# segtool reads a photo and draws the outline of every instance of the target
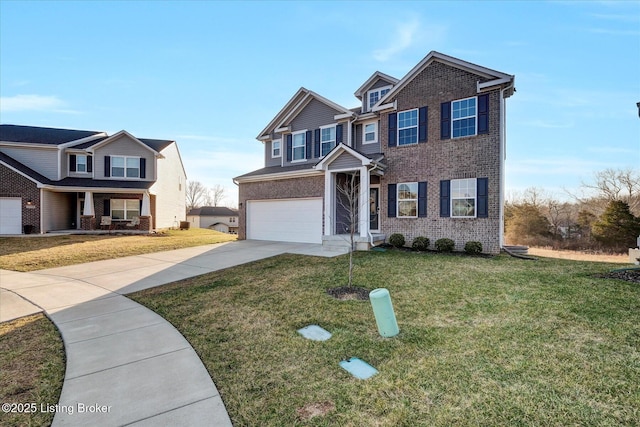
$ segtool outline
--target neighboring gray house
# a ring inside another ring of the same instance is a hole
[[[239,216],[237,211],[226,207],[217,207],[207,206],[191,209],[187,214],[187,221],[189,221],[193,227],[200,228],[207,228],[230,234],[238,234],[238,222]]]
[[[185,218],[185,188],[186,176],[176,141],[137,138],[123,130],[110,136],[103,132],[9,125],[0,125],[0,234],[19,234],[24,232],[45,233],[49,231],[74,229],[89,230],[108,228],[144,232],[156,229],[173,227]]]
[[[383,241],[393,233],[403,233],[408,243],[418,236],[426,236],[433,242],[440,238],[452,238],[460,251],[467,241],[480,241],[487,253],[498,253],[503,243],[504,165],[506,141],[505,101],[515,92],[513,76],[433,51],[400,79],[377,71],[354,92],[361,105],[351,110],[302,87],[256,137],[264,145],[265,167],[233,179],[239,186],[239,238],[321,243],[330,247],[345,237],[345,212],[340,206],[336,185],[352,174],[357,174],[360,186],[358,207],[364,214],[359,216],[358,231],[359,248],[364,249]]]

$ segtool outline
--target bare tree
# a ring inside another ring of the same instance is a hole
[[[631,168],[623,169],[615,169],[609,168],[602,171],[595,172],[593,176],[593,182],[582,182],[582,192],[578,195],[568,192],[573,198],[581,204],[586,205],[596,214],[600,215],[611,201],[622,201],[628,204],[632,212],[640,214],[640,172]]]
[[[209,197],[207,188],[199,181],[188,181],[186,188],[186,206],[187,212],[194,208],[200,207],[206,204]]]
[[[209,194],[210,194],[211,202],[210,204],[213,206],[219,206],[225,197],[225,192],[224,188],[220,184],[216,184],[215,186],[211,188]]]
[[[358,229],[360,211],[359,206],[359,202],[360,182],[358,178],[358,172],[348,175],[344,175],[344,179],[339,179],[336,186],[338,193],[337,201],[339,206],[342,210],[344,215],[344,220],[341,224],[349,234],[349,259],[348,286],[351,287],[353,280],[353,253],[355,249],[355,235]]]

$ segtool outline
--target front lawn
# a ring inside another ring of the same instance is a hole
[[[167,230],[157,234],[141,235],[75,235],[20,237],[0,237],[0,269],[4,269],[24,272],[88,262],[149,253],[224,242],[236,240],[236,236],[218,232],[213,230],[195,228],[187,230]]]
[[[386,426],[567,425],[620,426],[637,425],[640,415],[640,285],[592,276],[617,266],[605,264],[547,259],[527,261],[507,257],[479,258],[389,251],[357,253],[354,284],[369,288],[386,287],[391,293],[401,333],[395,338],[380,338],[368,301],[338,301],[328,296],[325,290],[346,284],[347,256],[331,259],[285,255],[144,291],[131,296],[172,322],[184,334],[202,358],[224,400],[235,426],[328,425],[351,426],[376,425]],[[357,356],[381,371],[369,380],[356,380],[338,366],[340,359]],[[316,323],[334,335],[326,342],[309,341],[296,334],[297,328]]]

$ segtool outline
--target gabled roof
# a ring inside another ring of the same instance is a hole
[[[305,106],[314,99],[341,113],[352,115],[353,111],[338,104],[308,89],[301,87],[287,103],[260,133],[256,138],[262,141],[268,138],[270,133],[280,128],[288,126],[291,120],[296,117]]]
[[[42,127],[25,126],[17,125],[4,124],[0,126],[0,141],[8,142],[29,143],[41,144],[54,146],[68,143],[91,137],[106,136],[106,133],[97,131],[74,130]]]
[[[223,216],[225,217],[230,216],[230,217],[239,215],[237,211],[226,207],[204,206],[206,207],[195,208],[190,210],[186,215],[199,216]]]
[[[125,130],[122,130],[109,137],[102,140],[89,148],[93,151],[101,146],[108,144],[113,141],[123,136],[125,136],[137,143],[146,149],[152,151],[156,155],[161,156],[158,151],[149,144],[144,143],[142,140],[135,137]],[[146,140],[148,141],[152,141],[155,146],[158,140]]]
[[[393,85],[397,84],[399,80],[393,77],[379,71],[374,72],[360,88],[358,88],[354,94],[357,98],[361,100],[363,96],[370,87],[379,79],[387,81]]]
[[[508,84],[512,85],[514,81],[514,76],[494,70],[434,51],[432,51],[412,69],[383,97],[378,102],[374,107],[383,105],[390,100],[410,82],[426,68],[436,61],[464,70],[488,79],[494,80],[496,85],[501,84]],[[489,82],[478,85],[484,87],[488,87]],[[513,92],[513,87],[510,92],[505,94],[508,98]]]
[[[344,144],[340,143],[335,147],[323,158],[314,166],[314,169],[319,170],[325,170],[328,166],[330,164],[342,154],[347,153],[360,161],[364,167],[372,164],[377,165],[383,168],[387,167],[381,161],[385,155],[379,153],[372,155],[363,154],[355,149]]]

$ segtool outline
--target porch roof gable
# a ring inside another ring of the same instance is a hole
[[[314,166],[314,169],[319,170],[327,170],[332,163],[344,153],[354,158],[361,163],[361,166],[368,166],[374,164],[382,165],[379,161],[380,159],[372,158],[342,143],[340,143],[321,160]]]

